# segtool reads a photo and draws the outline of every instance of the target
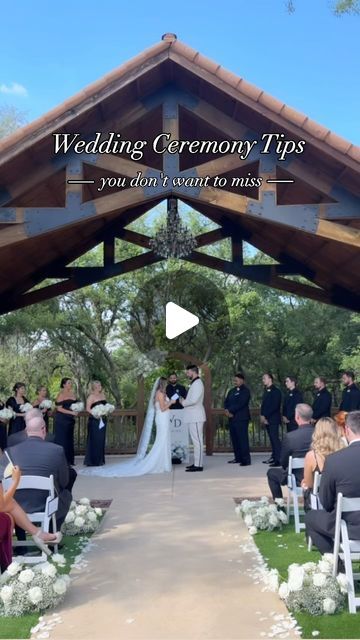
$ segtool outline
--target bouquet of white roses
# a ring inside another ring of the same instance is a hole
[[[115,410],[115,406],[109,403],[105,403],[107,404],[101,404],[94,406],[91,410],[91,415],[97,419],[99,419],[105,416],[107,416]]]
[[[77,502],[72,502],[61,529],[64,535],[74,536],[82,534],[93,533],[98,528],[100,520],[103,514],[102,508],[92,507],[88,498],[83,498]]]
[[[14,417],[15,414],[12,408],[10,407],[8,408],[4,408],[0,410],[0,420],[5,421],[7,421]]]
[[[31,404],[31,403],[28,402],[21,405],[20,406],[20,412],[25,413],[34,408],[33,407]]]
[[[339,573],[336,578],[332,576],[333,558],[333,554],[324,554],[318,563],[310,562],[300,565],[295,563],[288,566],[288,581],[281,584],[279,588],[279,596],[284,600],[291,611],[304,611],[314,615],[333,614],[338,612],[344,607],[345,599],[348,589],[347,579],[344,573]]]
[[[67,590],[70,580],[69,576],[64,574],[59,574],[56,565],[47,561],[47,562],[36,564],[29,568],[21,562],[13,561],[0,577],[0,616],[19,616],[45,610],[57,606],[64,596]],[[56,556],[59,561],[64,560],[63,556]]]
[[[171,452],[172,458],[176,458],[182,461],[186,460],[187,453],[185,448],[183,445],[175,443],[173,447]]]
[[[40,403],[39,408],[40,409],[45,409],[47,410],[52,409],[53,405],[52,401],[49,399],[45,399]]]
[[[74,402],[76,403],[72,403],[70,407],[71,411],[78,413],[84,410],[84,403],[82,402]]]
[[[283,509],[285,503],[283,499],[276,499],[275,504],[271,504],[268,498],[264,496],[259,500],[252,501],[245,499],[234,509],[238,515],[242,515],[251,535],[256,534],[258,530],[266,530],[270,531],[277,528],[282,528],[283,524],[287,524],[287,516]]]

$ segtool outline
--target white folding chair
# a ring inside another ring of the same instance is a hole
[[[360,511],[360,497],[350,498],[344,497],[342,493],[337,493],[336,521],[335,528],[333,577],[337,575],[338,563],[339,556],[344,561],[345,567],[345,571],[348,583],[348,599],[349,613],[356,613],[356,608],[360,606],[360,597],[355,597],[354,579],[360,579],[360,573],[353,573],[352,562],[360,560],[360,540],[349,540],[347,525],[346,521],[342,518],[342,514],[356,511]]]
[[[287,484],[288,488],[287,505],[287,519],[290,520],[290,515],[294,515],[295,527],[295,532],[299,534],[301,529],[305,529],[305,523],[300,521],[300,515],[304,514],[304,510],[299,508],[299,497],[302,497],[303,491],[301,487],[297,486],[296,478],[293,472],[296,469],[304,469],[304,458],[294,458],[290,455],[289,459],[288,470],[288,480]]]
[[[52,522],[52,532],[57,534],[56,523],[56,512],[58,508],[58,498],[55,494],[54,479],[52,474],[50,477],[34,476],[21,476],[17,490],[22,490],[24,489],[38,491],[36,490],[48,491],[48,496],[45,504],[44,511],[31,513],[27,513],[29,520],[34,523],[39,524],[44,532],[48,533],[50,522]],[[43,550],[40,555],[32,556],[24,556],[24,562],[31,564],[44,561],[47,557]],[[34,541],[31,538],[24,541],[13,541],[13,547],[37,547]],[[12,482],[11,478],[3,479],[4,490],[7,490]],[[57,545],[53,545],[55,552],[59,551]]]
[[[314,475],[314,479],[312,491],[310,495],[310,502],[312,510],[324,510],[319,499],[319,491],[321,480],[321,474],[317,470]],[[309,535],[308,542],[308,551],[310,552],[312,549],[312,540]]]

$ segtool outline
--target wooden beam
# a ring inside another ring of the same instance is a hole
[[[134,187],[119,191],[100,197],[88,202],[87,205],[94,206],[97,215],[108,214],[115,211],[120,211],[140,204],[147,201],[158,199],[158,195],[153,193],[149,194],[144,192],[143,187]],[[172,192],[168,191],[159,194],[161,200],[167,197]]]
[[[360,247],[360,230],[354,228],[350,226],[343,225],[323,219],[319,219],[316,235],[355,247]]]
[[[89,165],[117,173],[123,176],[131,178],[136,176],[140,170],[144,175],[148,171],[154,172],[155,171],[146,165],[118,156],[111,154],[96,154],[95,159],[90,161],[89,160]],[[84,162],[86,162],[86,155],[84,158]]]
[[[104,266],[114,265],[115,261],[115,238],[113,237],[106,237],[103,243],[103,258]]]
[[[251,161],[247,160],[241,160],[238,154],[228,154],[215,159],[196,166],[192,170],[197,172],[196,173],[197,176],[202,177],[209,175],[211,177],[224,174],[234,169],[243,168],[250,164],[253,164],[254,160]]]
[[[249,132],[249,128],[225,114],[221,111],[204,100],[194,98],[194,105],[191,106],[191,110],[185,103],[182,108],[188,109],[189,113],[195,115],[217,130],[224,134],[230,139],[234,139],[234,140],[247,138]]]

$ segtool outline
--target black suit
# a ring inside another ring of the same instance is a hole
[[[326,457],[321,479],[319,498],[324,510],[308,512],[305,517],[307,533],[321,553],[333,552],[333,541],[335,529],[337,493],[341,492],[346,497],[360,497],[360,476],[359,472],[360,452],[360,441],[355,441],[347,447]],[[360,511],[344,513],[343,518],[348,524],[349,539],[360,540]]]
[[[299,427],[295,421],[295,409],[297,404],[303,403],[303,396],[300,390],[295,387],[294,389],[288,391],[284,399],[283,406],[283,416],[290,421],[286,423],[287,429],[287,433],[297,429]]]
[[[43,440],[39,437],[30,436],[15,446],[8,448],[8,452],[13,463],[19,466],[23,475],[34,475],[46,477],[54,476],[55,489],[59,499],[59,506],[56,514],[57,526],[60,527],[66,516],[72,500],[71,490],[77,475],[74,469],[70,470],[62,446]],[[41,491],[20,489],[15,492],[15,499],[27,513],[33,513],[44,509],[48,492]]]
[[[272,450],[272,456],[275,463],[279,463],[281,446],[279,435],[279,427],[281,420],[281,399],[282,401],[281,391],[276,386],[272,385],[270,387],[266,388],[263,395],[260,414],[266,417],[268,423],[266,427],[270,439]]]
[[[166,388],[166,396],[170,399],[176,392],[181,398],[185,399],[187,395],[187,391],[183,385],[177,383],[173,386],[170,382]],[[171,409],[180,410],[184,409],[183,408],[183,407],[178,399],[174,405],[172,405]]]
[[[315,395],[314,401],[312,406],[313,412],[313,420],[316,421],[323,417],[331,417],[331,410],[332,398],[331,394],[325,386],[323,389],[317,391]]]
[[[346,386],[343,390],[342,394],[342,398],[339,410],[349,412],[353,411],[360,410],[360,390],[354,382],[350,385]]]
[[[304,424],[296,430],[288,433],[284,436],[282,443],[280,459],[281,468],[270,468],[267,473],[268,481],[273,498],[283,498],[281,486],[287,484],[287,473],[290,455],[294,458],[304,458],[306,454],[310,449],[314,427],[309,424]],[[294,470],[294,475],[299,486],[303,477],[303,469]]]
[[[224,406],[233,416],[229,420],[229,428],[234,452],[235,460],[240,463],[247,465],[251,463],[249,443],[248,433],[248,429],[250,418],[249,404],[250,400],[250,391],[245,385],[241,385],[230,390],[227,395]]]

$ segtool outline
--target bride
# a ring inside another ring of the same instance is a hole
[[[163,377],[159,377],[156,381],[153,387],[144,424],[137,451],[136,456],[130,460],[109,465],[78,470],[81,475],[91,475],[111,477],[127,477],[138,476],[153,473],[157,473],[170,472],[172,468],[171,459],[170,425],[169,416],[169,408],[176,403],[176,399],[170,402],[166,396],[167,379]],[[148,448],[153,426],[154,418],[156,426],[156,435],[155,440],[149,453],[146,453]]]

